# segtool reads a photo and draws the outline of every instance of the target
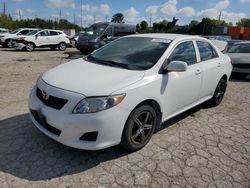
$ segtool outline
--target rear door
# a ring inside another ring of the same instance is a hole
[[[202,81],[202,85],[199,97],[201,99],[210,96],[212,96],[219,81],[222,76],[222,62],[220,62],[220,59],[217,52],[214,48],[209,42],[205,41],[196,41],[197,46],[199,53],[199,58],[201,67],[203,74]]]
[[[51,31],[50,29],[49,34],[49,38],[51,46],[52,45],[56,45],[60,43],[61,42],[61,38],[58,32],[56,31]]]

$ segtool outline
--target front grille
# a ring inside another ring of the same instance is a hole
[[[58,129],[52,126],[47,123],[45,118],[40,114],[39,113],[39,112],[32,110],[31,109],[31,113],[34,118],[39,124],[40,125],[48,131],[58,136],[61,134],[61,131]]]
[[[232,67],[243,68],[243,69],[246,68],[246,69],[250,68],[250,63],[248,64],[244,64],[238,63],[240,64],[237,63],[232,65],[234,66]]]
[[[55,109],[60,110],[68,101],[68,100],[60,98],[53,96],[49,96],[49,98],[47,100],[43,98],[42,92],[37,86],[36,93],[37,96],[45,105]]]

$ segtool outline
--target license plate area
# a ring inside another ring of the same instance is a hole
[[[41,126],[48,131],[53,134],[57,136],[60,136],[61,132],[62,131],[48,124],[45,117],[40,111],[32,110],[31,109],[31,113],[34,118],[37,122]]]

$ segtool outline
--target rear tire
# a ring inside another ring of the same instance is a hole
[[[28,52],[32,52],[35,48],[35,45],[32,43],[30,42],[26,44],[25,48]]]
[[[65,42],[61,42],[58,46],[59,50],[61,51],[65,51],[67,47],[67,44]]]
[[[145,146],[150,140],[153,134],[156,127],[157,121],[157,115],[154,108],[149,105],[144,105],[135,109],[130,115],[125,125],[122,136],[121,143],[120,145],[125,149],[131,152],[139,150]]]
[[[213,96],[211,100],[210,101],[211,106],[215,107],[216,106],[220,105],[221,101],[222,102],[227,86],[227,80],[224,78],[222,78],[219,82],[216,88]]]

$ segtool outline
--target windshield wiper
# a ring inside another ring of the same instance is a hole
[[[93,57],[95,56],[90,55],[86,58],[89,60],[93,60],[94,62],[98,62],[97,63],[106,65],[114,67],[117,66],[115,67],[120,67],[126,69],[130,69],[127,64],[123,64],[115,62],[116,61],[108,60],[104,60]]]
[[[129,66],[130,65],[114,62],[116,61],[108,60],[101,60],[103,63],[108,64],[112,66],[115,66],[127,69],[130,69]]]

